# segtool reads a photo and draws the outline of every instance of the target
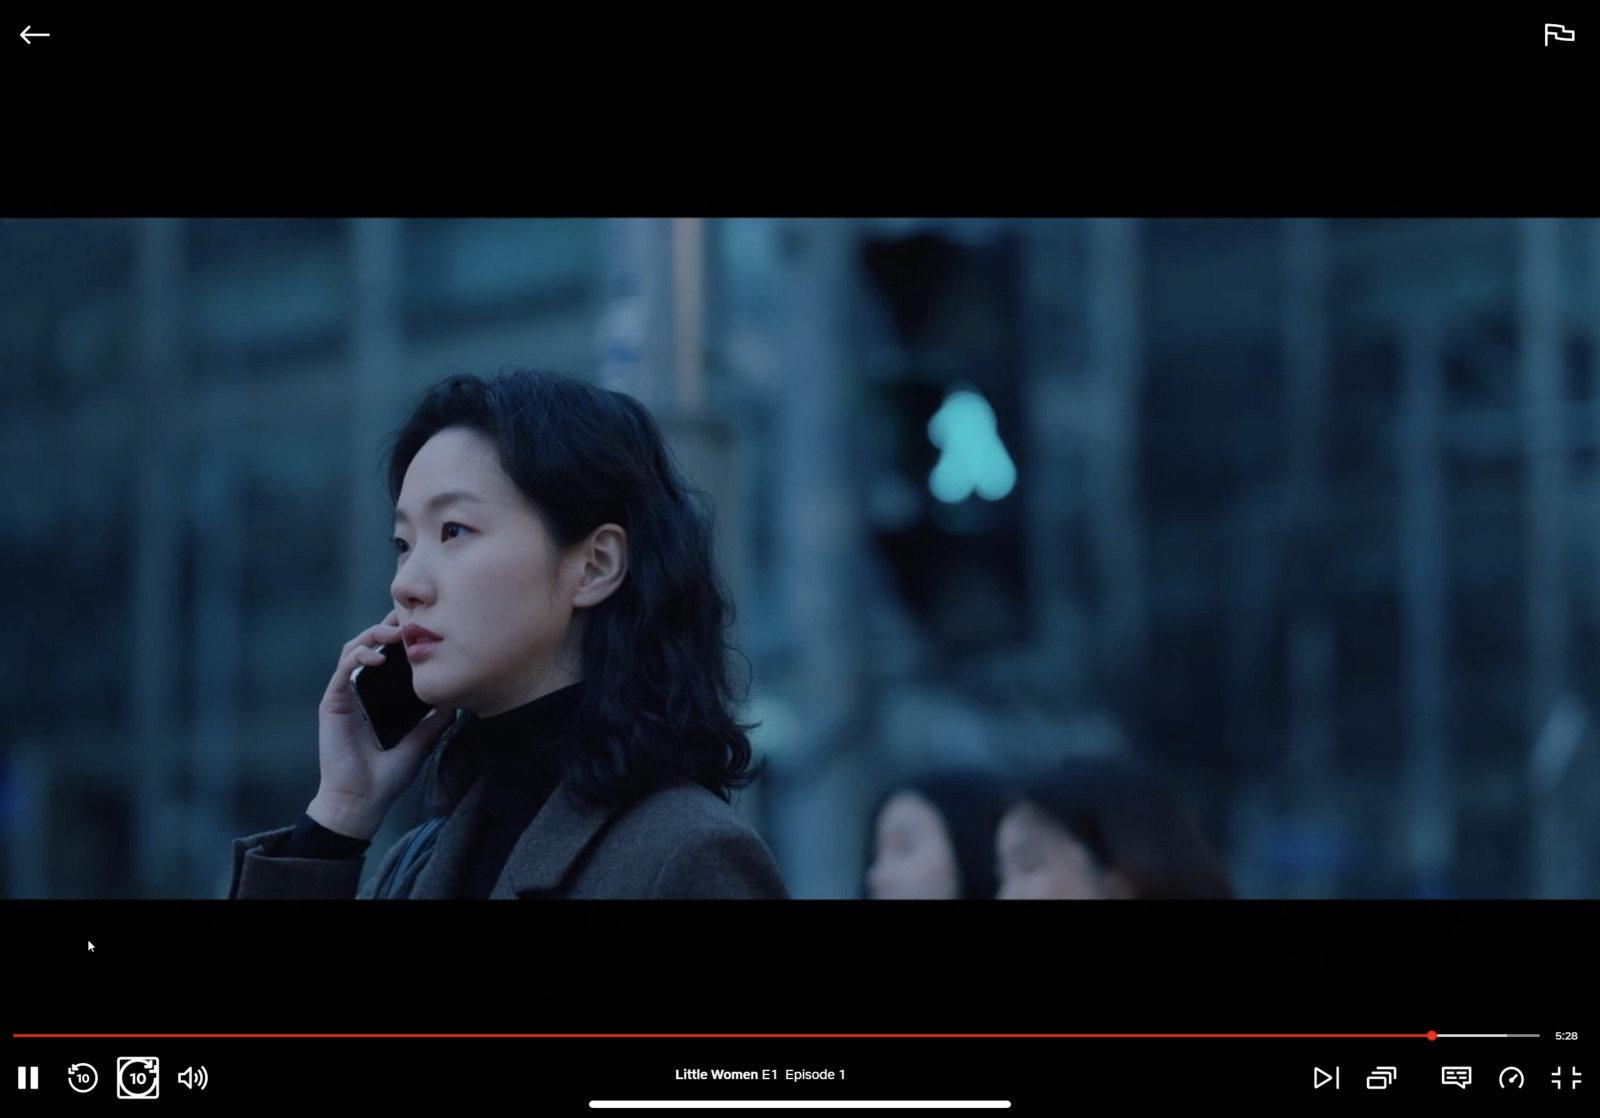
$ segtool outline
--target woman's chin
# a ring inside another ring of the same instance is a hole
[[[449,686],[445,681],[423,678],[421,673],[413,673],[412,688],[418,699],[432,707],[441,707],[447,709],[461,708],[465,706],[456,688]]]

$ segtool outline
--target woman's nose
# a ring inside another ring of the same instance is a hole
[[[421,565],[415,557],[410,557],[395,576],[391,583],[391,597],[398,607],[403,609],[426,603],[431,592],[431,583]]]

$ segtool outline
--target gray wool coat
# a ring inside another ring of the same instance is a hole
[[[784,899],[788,896],[775,861],[762,839],[720,797],[693,783],[665,787],[622,809],[584,808],[559,785],[516,843],[491,894],[491,899],[668,899]],[[272,857],[292,833],[290,827],[235,840],[230,899],[351,899],[372,897],[376,886],[392,874],[417,830],[407,833],[387,854],[368,885],[360,886],[365,858],[338,860]],[[444,823],[428,856],[409,863],[396,883],[395,895],[408,899],[440,899],[457,897],[480,821],[485,785],[481,777]]]

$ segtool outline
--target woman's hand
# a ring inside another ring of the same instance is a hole
[[[319,707],[319,755],[322,783],[306,813],[318,824],[337,833],[368,841],[377,833],[390,806],[409,788],[455,713],[436,708],[392,750],[380,751],[353,697],[349,682],[357,666],[378,666],[387,656],[404,655],[397,613],[391,612],[384,622],[366,630],[346,644]]]

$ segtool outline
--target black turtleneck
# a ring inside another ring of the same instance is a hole
[[[466,729],[475,736],[471,746],[483,757],[486,785],[481,805],[481,821],[459,894],[464,899],[488,899],[514,846],[559,783],[560,775],[556,762],[556,745],[569,725],[582,689],[582,684],[574,684],[495,717],[478,721]]]
[[[488,898],[514,846],[560,781],[555,745],[569,725],[583,688],[580,682],[551,693],[515,709],[487,719],[473,719],[461,732],[462,737],[451,746],[470,748],[482,758],[486,780],[481,819],[459,895],[463,899]],[[334,833],[303,815],[280,855],[284,857],[349,859],[361,856],[371,843]]]

